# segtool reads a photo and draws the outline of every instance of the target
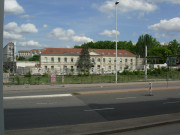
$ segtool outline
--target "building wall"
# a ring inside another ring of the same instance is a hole
[[[31,58],[32,57],[30,53],[31,52],[25,51],[27,52],[23,51],[25,52],[18,52],[18,57]]]
[[[15,44],[11,42],[7,44],[3,49],[3,62],[13,62],[13,53],[14,55],[14,62],[16,62],[16,52],[15,54],[16,50],[16,46],[14,45]]]
[[[41,61],[41,67],[44,72],[50,72],[55,74],[65,72],[69,71],[69,73],[72,68],[74,69],[74,72],[78,72],[78,70],[76,64],[79,57],[78,55],[70,55],[72,56],[65,55],[61,55],[57,56],[53,55],[41,55],[40,59]],[[103,73],[114,73],[115,71],[115,56],[107,56],[94,54],[90,54],[91,60],[94,65],[95,66],[91,68],[90,71],[91,74],[101,74],[103,70]],[[136,57],[130,56],[123,56],[117,58],[117,70],[121,72],[123,71],[126,66],[130,67],[129,68],[129,70],[135,70],[136,68]]]
[[[20,67],[35,67],[38,63],[39,65],[39,62],[29,61],[17,61],[16,64],[17,68]]]

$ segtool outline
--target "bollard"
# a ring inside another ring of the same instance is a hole
[[[153,95],[152,92],[152,84],[153,83],[149,82],[149,95],[152,96]]]

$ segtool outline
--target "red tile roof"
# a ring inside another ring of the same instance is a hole
[[[75,55],[79,55],[82,49],[80,48],[45,48],[44,51],[43,50],[41,54],[43,55],[50,54],[60,54]],[[102,55],[115,55],[116,51],[115,49],[87,49],[91,52],[93,51]],[[136,55],[128,51],[124,50],[120,50],[118,49],[117,51],[117,55],[123,55],[132,56],[136,56]]]
[[[18,53],[29,53],[31,51],[27,50],[22,50],[18,51]]]

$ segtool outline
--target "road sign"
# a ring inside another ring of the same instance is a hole
[[[51,83],[56,82],[56,75],[51,75]]]

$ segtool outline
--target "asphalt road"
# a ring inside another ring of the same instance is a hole
[[[119,133],[109,134],[112,135],[180,135],[180,128],[179,130],[180,124],[171,124],[173,125],[168,125],[155,127],[151,128],[147,128],[139,130],[136,130],[128,132]]]
[[[167,90],[165,91],[153,91],[154,96],[147,96],[147,91],[141,92],[120,93],[112,94],[84,95],[80,95],[74,96],[68,95],[64,97],[58,97],[57,92],[56,95],[50,96],[48,91],[45,96],[33,97],[22,97],[30,94],[24,93],[20,98],[15,96],[19,95],[13,93],[4,95],[12,98],[4,98],[5,115],[5,130],[20,129],[33,128],[54,126],[65,125],[88,123],[108,121],[117,120],[147,116],[171,113],[180,112],[180,90]],[[38,95],[43,95],[44,93],[39,91]]]

